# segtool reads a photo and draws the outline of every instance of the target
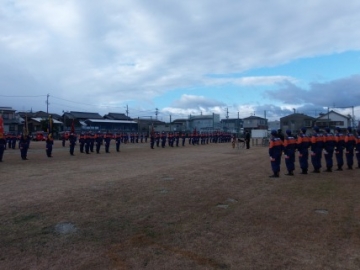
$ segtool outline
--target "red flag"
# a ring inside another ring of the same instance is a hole
[[[4,138],[4,124],[2,114],[0,114],[0,139]]]

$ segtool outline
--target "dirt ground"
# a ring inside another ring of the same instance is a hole
[[[360,170],[304,175],[300,175],[298,167],[293,177],[285,176],[285,167],[283,162],[280,179],[269,178],[271,171],[266,147],[256,146],[249,149],[232,149],[231,143],[179,147],[151,150],[148,144],[133,144],[121,145],[121,152],[116,154],[113,141],[110,154],[82,154],[77,146],[75,156],[69,156],[68,147],[63,148],[60,141],[56,141],[52,158],[46,158],[43,142],[32,142],[27,161],[21,160],[19,150],[5,150],[4,163],[0,163],[0,269],[303,269],[360,269]]]

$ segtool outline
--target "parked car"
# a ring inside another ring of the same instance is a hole
[[[47,132],[39,131],[38,131],[34,134],[33,135],[33,141],[46,141],[48,134]]]
[[[63,132],[59,132],[59,140],[62,140],[64,136],[65,140],[68,140],[70,133],[69,131],[61,131]]]

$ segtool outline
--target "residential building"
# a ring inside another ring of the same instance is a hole
[[[22,128],[20,120],[21,120],[20,117],[15,114],[15,110],[10,107],[1,107],[0,105],[0,115],[1,113],[3,118],[4,124],[4,132],[12,132],[17,134],[18,133],[22,132]]]
[[[320,128],[324,128],[329,127],[333,130],[336,127],[340,127],[341,129],[345,129],[349,126],[351,126],[351,116],[346,116],[332,110],[327,113],[322,114],[317,118],[314,121],[314,127],[315,125]]]
[[[280,121],[278,120],[274,120],[276,121],[268,121],[268,130],[276,130],[280,129]]]
[[[105,117],[102,118],[113,120],[126,120],[130,121],[134,120],[132,119],[123,113],[109,113],[103,116]]]
[[[261,117],[255,116],[251,116],[249,117],[243,118],[243,126],[244,130],[259,129],[268,129],[267,120],[267,119]]]
[[[296,134],[300,129],[304,127],[308,129],[311,129],[313,125],[315,118],[302,113],[294,113],[281,118],[280,119],[280,128],[284,134],[286,130],[290,130],[292,133]]]
[[[244,123],[243,119],[237,118],[230,118],[226,119],[223,119],[221,120],[222,130],[226,132],[237,133],[238,133],[243,130],[243,127]]]
[[[213,114],[211,115],[197,115],[199,116],[190,115],[188,121],[188,125],[186,129],[189,131],[193,131],[195,129],[198,131],[206,131],[221,130],[220,115],[218,114]]]

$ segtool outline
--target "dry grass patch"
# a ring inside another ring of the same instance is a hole
[[[46,158],[43,143],[32,143],[28,161],[22,161],[17,150],[6,150],[4,161],[0,166],[0,269],[360,269],[360,229],[359,178],[360,170],[304,175],[297,174],[293,177],[282,176],[276,180],[268,178],[270,171],[266,148],[260,147],[236,150],[232,149],[230,144],[219,144],[150,150],[146,144],[124,145],[119,153],[83,155],[77,152],[75,157],[70,157],[67,148],[63,148],[56,142],[53,159]]]

